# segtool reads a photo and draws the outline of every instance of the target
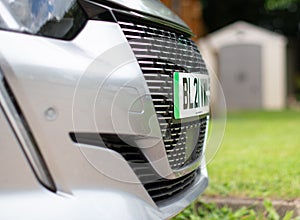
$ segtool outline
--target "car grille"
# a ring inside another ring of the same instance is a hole
[[[142,19],[138,20],[133,18],[129,18],[117,13],[116,17],[136,57],[148,85],[159,122],[166,150],[170,165],[173,170],[179,169],[189,164],[201,156],[204,143],[207,121],[207,117],[194,117],[189,119],[190,122],[184,122],[181,120],[175,120],[173,116],[173,73],[176,71],[180,72],[208,74],[205,64],[194,42],[187,37],[175,30],[168,30],[167,28]],[[191,156],[188,148],[193,150]]]
[[[155,172],[151,165],[140,150],[139,148],[134,147],[130,146],[123,141],[116,135],[101,135],[103,141],[107,147],[116,151],[120,153],[128,162],[141,181],[151,197],[155,202],[163,201],[181,192],[185,189],[189,187],[194,181],[196,177],[196,170],[186,175],[179,178],[170,180],[162,178]]]
[[[70,133],[70,137],[74,142],[84,144],[103,147],[104,145],[108,148],[117,152],[121,154],[126,160],[145,187],[152,199],[157,203],[164,201],[182,192],[194,183],[195,180],[199,171],[200,170],[196,170],[184,176],[180,177],[176,179],[165,179],[158,175],[149,162],[143,154],[139,148],[131,146],[126,143],[118,135],[114,134],[81,133]],[[127,136],[126,138],[135,138]]]
[[[198,169],[182,177],[173,180],[161,179],[157,181],[145,184],[144,185],[146,189],[154,201],[158,203],[165,200],[170,198],[170,197],[174,196],[179,193],[181,193],[186,189],[193,184],[197,176]]]

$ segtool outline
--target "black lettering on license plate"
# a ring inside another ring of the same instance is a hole
[[[183,108],[184,110],[202,107],[208,105],[208,98],[206,92],[208,88],[208,84],[207,79],[192,78],[188,78],[184,77],[182,78],[183,88],[182,86],[183,92]]]

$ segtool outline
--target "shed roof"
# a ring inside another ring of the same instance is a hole
[[[274,43],[281,43],[286,44],[287,40],[285,36],[254,25],[243,21],[238,21],[212,33],[208,35],[205,39],[209,41],[211,45],[217,47],[221,47],[227,44],[235,44],[240,42],[243,43],[258,43],[260,44],[264,42],[268,42],[272,41]]]

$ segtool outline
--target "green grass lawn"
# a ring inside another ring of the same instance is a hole
[[[241,197],[281,199],[292,199],[300,197],[300,111],[287,110],[280,112],[252,112],[232,113],[227,115],[227,125],[223,142],[215,158],[209,163],[208,168],[210,179],[210,184],[204,195],[234,196]]]

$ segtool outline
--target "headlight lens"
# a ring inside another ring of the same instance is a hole
[[[76,0],[0,0],[0,28],[3,29],[28,33],[58,38],[69,39],[73,38],[84,25],[87,19],[86,15]]]

